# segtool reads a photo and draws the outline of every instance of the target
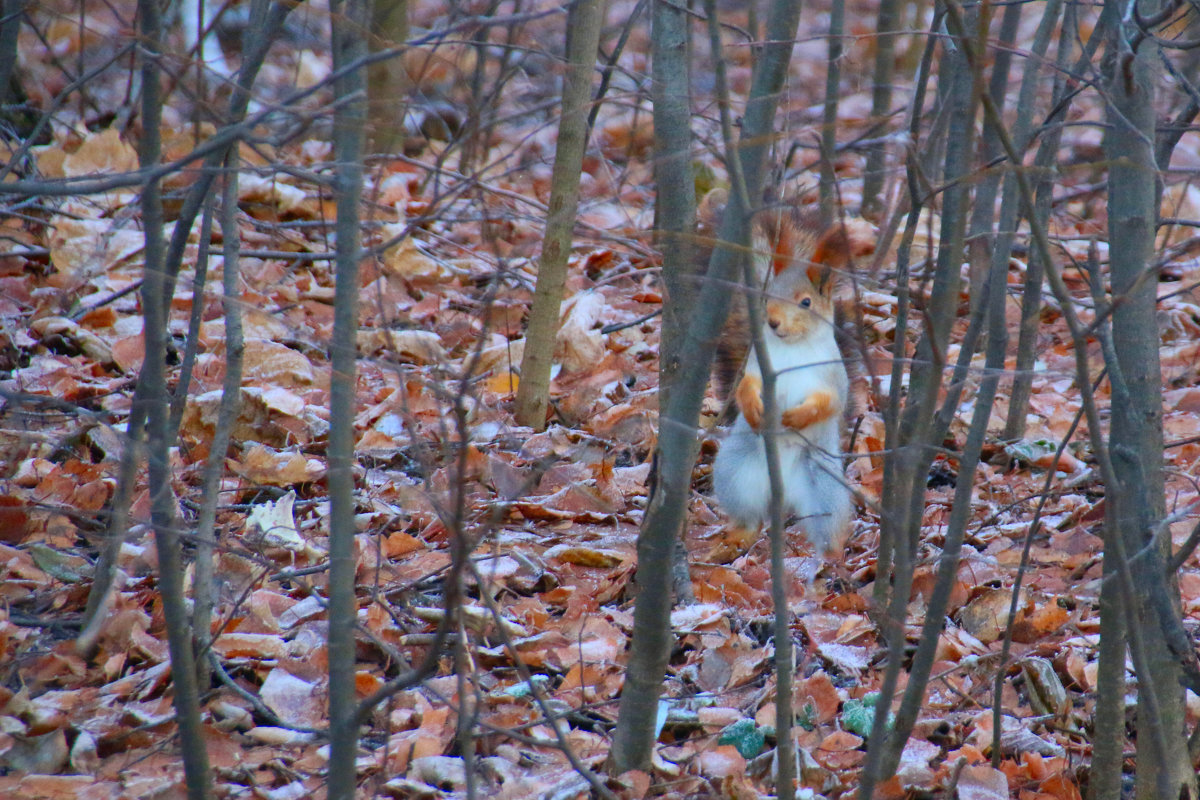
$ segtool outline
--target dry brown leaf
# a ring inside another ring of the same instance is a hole
[[[702,752],[699,757],[698,764],[700,772],[708,778],[721,779],[744,774],[746,769],[746,760],[733,745],[718,745],[712,749]]]
[[[618,566],[623,562],[624,558],[621,553],[614,551],[582,546],[574,546],[562,545],[551,548],[544,553],[545,558],[585,567],[608,569]]]
[[[293,212],[303,207],[309,195],[304,190],[280,180],[278,175],[265,176],[243,171],[238,177],[239,199],[244,203],[252,204],[257,203],[275,207],[282,213]]]
[[[864,670],[869,666],[872,652],[870,648],[823,642],[816,645],[817,652],[834,666],[843,671],[854,673]]]
[[[259,690],[259,697],[285,723],[301,727],[317,728],[325,724],[324,690],[316,684],[303,680],[281,667],[275,667],[268,674]]]
[[[957,800],[1009,800],[1009,790],[1008,781],[1004,773],[986,765],[970,765],[963,768],[960,774],[957,789]]]
[[[65,156],[62,162],[62,174],[67,177],[76,177],[95,174],[111,174],[136,170],[138,166],[138,157],[135,148],[121,140],[119,132],[113,127],[89,135],[75,151]]]
[[[931,788],[936,772],[930,767],[930,763],[941,755],[941,748],[930,742],[922,739],[910,738],[903,749],[897,773],[901,780],[903,786],[908,787]]]
[[[1071,613],[1054,601],[1050,601],[1039,606],[1034,610],[1016,622],[1013,627],[1013,640],[1022,643],[1032,643],[1041,638],[1057,632],[1069,621]]]
[[[302,390],[314,384],[315,376],[312,364],[305,355],[282,344],[265,339],[253,338],[244,341],[243,360],[243,378],[248,383],[257,382],[264,386],[269,386],[292,390]]]
[[[12,496],[0,496],[0,542],[14,545],[22,543],[31,532],[28,510],[25,500]]]
[[[65,736],[65,731],[60,727],[45,733],[37,734],[12,732],[8,734],[10,745],[4,752],[0,753],[0,764],[9,770],[21,773],[39,773],[53,775],[61,771],[68,761],[69,751]]]
[[[224,658],[243,658],[278,659],[288,656],[287,645],[279,635],[233,632],[224,634],[213,640],[212,649]]]
[[[247,731],[245,735],[252,740],[263,744],[277,746],[286,746],[307,743],[314,740],[315,734],[307,733],[279,727],[257,726]]]
[[[964,629],[985,644],[997,641],[1003,634],[1008,622],[1012,596],[1012,589],[996,588],[986,590],[968,603],[960,612],[959,619]],[[1017,621],[1023,620],[1025,615],[1022,604],[1018,604]]]
[[[63,214],[54,216],[51,221],[52,229],[49,240],[51,262],[57,270],[73,280],[86,281],[102,273],[140,251],[144,246],[144,236],[135,230],[114,229],[110,220],[73,217]]]
[[[266,485],[287,487],[319,480],[325,473],[324,464],[318,459],[308,458],[297,452],[281,452],[257,443],[249,442],[239,459],[231,461],[236,472],[251,482]]]
[[[140,334],[121,337],[112,342],[111,349],[112,359],[125,374],[135,375],[139,372],[144,361],[145,355],[144,336]]]
[[[867,754],[860,749],[863,744],[863,738],[846,731],[838,730],[827,736],[813,752],[819,763],[832,770],[844,769],[860,764]]]
[[[25,800],[110,800],[125,793],[121,784],[115,781],[99,780],[91,774],[79,775],[58,775],[34,774],[32,775],[12,775],[0,777],[0,795]]]
[[[816,713],[816,720],[824,725],[830,722],[836,717],[843,698],[834,685],[828,674],[823,671],[819,671],[798,683],[795,688],[793,706],[799,710],[810,704]]]
[[[268,386],[264,388],[251,386],[242,388],[242,394],[246,401],[259,404],[268,411],[292,417],[299,416],[308,404],[304,398],[280,386]]]
[[[407,280],[418,281],[439,281],[449,277],[449,273],[443,265],[426,255],[410,236],[384,252],[381,261],[385,273]],[[404,234],[407,223],[392,223],[383,226],[382,235],[385,240]]]
[[[670,619],[672,628],[677,631],[685,633],[712,629],[712,627],[724,621],[729,610],[718,603],[702,604],[697,603],[678,607],[672,610]]]
[[[242,536],[248,541],[270,547],[278,547],[295,552],[302,552],[307,544],[297,529],[293,510],[296,497],[294,492],[290,491],[278,500],[255,504],[247,516],[246,527]]]
[[[598,327],[606,308],[604,297],[598,292],[581,292],[568,302],[556,341],[556,353],[564,371],[574,372],[594,367],[605,355],[604,339]]]
[[[501,337],[497,337],[502,340],[485,348],[480,352],[477,368],[480,373],[496,371],[498,375],[504,375],[519,370],[523,358],[525,346],[525,339],[508,340]]]
[[[396,356],[403,362],[422,365],[439,363],[445,360],[446,356],[439,336],[431,331],[410,329],[400,330],[364,329],[357,332],[357,344],[359,351],[365,354],[387,353]]]
[[[39,318],[31,324],[30,329],[43,338],[54,336],[62,337],[69,340],[82,351],[85,356],[105,365],[112,363],[113,355],[111,348],[103,339],[68,318],[56,316]]]

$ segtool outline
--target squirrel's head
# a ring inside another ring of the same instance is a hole
[[[755,224],[755,252],[761,254],[758,263],[760,274],[765,273],[766,321],[771,332],[785,341],[799,341],[823,328],[830,329],[834,315],[834,292],[838,275],[847,270],[856,256],[864,254],[863,249],[840,224],[822,230],[815,220],[806,219],[797,210],[765,215],[766,219]]]

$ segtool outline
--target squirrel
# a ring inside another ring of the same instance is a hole
[[[836,336],[834,289],[838,272],[848,267],[852,258],[874,247],[856,242],[841,224],[823,228],[816,216],[792,205],[758,212],[752,227],[753,270],[763,288],[762,336],[776,380],[776,401],[781,423],[776,435],[783,488],[783,511],[798,517],[807,541],[823,555],[841,550],[848,538],[853,511],[852,493],[846,483],[841,455],[841,430],[850,384]],[[718,395],[732,393],[738,414],[713,463],[714,492],[719,503],[737,527],[737,535],[748,544],[770,515],[771,492],[763,435],[765,425],[761,371],[752,345],[745,300],[735,305],[717,348],[716,373]],[[701,206],[702,230],[719,213],[724,194],[712,192]]]

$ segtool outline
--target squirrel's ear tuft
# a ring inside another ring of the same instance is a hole
[[[837,224],[828,229],[818,238],[811,261],[818,273],[828,273],[833,270],[841,270],[850,266],[855,259],[864,258],[875,253],[876,244],[874,232],[867,223],[855,224],[862,221],[853,221],[848,224]],[[814,269],[810,269],[810,277],[816,285],[820,283],[811,276]]]
[[[818,239],[811,259],[814,265],[819,265],[829,268],[840,268],[846,265],[852,256],[850,241],[844,226],[840,225],[835,225],[824,232]]]
[[[834,268],[846,267],[853,259],[863,258],[872,255],[876,248],[876,239],[873,229],[866,223],[860,220],[853,220],[846,224],[837,224],[826,230],[817,241],[812,261]]]
[[[796,257],[797,238],[799,235],[792,221],[786,219],[781,221],[775,238],[772,265],[773,274],[778,275],[788,268]]]

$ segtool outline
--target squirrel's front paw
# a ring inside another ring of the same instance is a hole
[[[841,413],[836,398],[832,393],[825,390],[819,390],[813,392],[804,402],[797,406],[783,412],[781,420],[783,426],[793,430],[802,430],[815,423],[828,419]]]
[[[762,423],[764,406],[761,394],[762,387],[761,380],[754,376],[748,375],[740,381],[736,394],[736,399],[739,410],[753,430],[758,431]]]

